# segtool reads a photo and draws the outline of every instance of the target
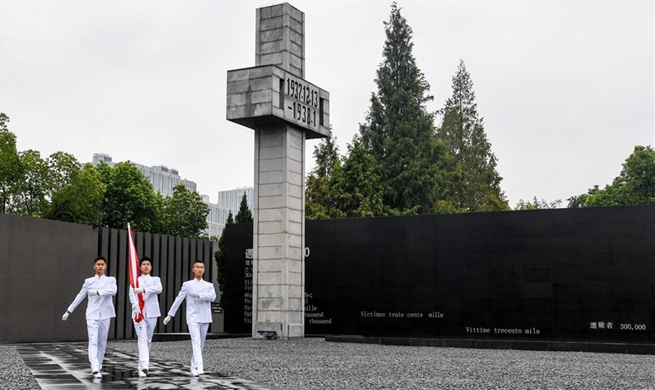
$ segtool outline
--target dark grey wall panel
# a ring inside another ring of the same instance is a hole
[[[4,216],[0,221],[2,225],[2,241],[9,242],[7,250],[0,259],[2,269],[1,282],[7,293],[4,297],[6,304],[2,311],[5,316],[3,322],[6,332],[0,341],[26,341],[26,335],[30,341],[43,341],[55,338],[63,340],[75,340],[86,335],[85,319],[85,309],[83,305],[77,309],[67,322],[61,322],[61,316],[80,289],[84,278],[93,274],[93,262],[97,249],[97,231],[91,227],[60,222],[10,216]]]
[[[130,339],[135,337],[131,317],[131,307],[128,296],[127,249],[127,230],[99,228],[48,220],[27,218],[0,214],[0,342],[53,341],[86,340],[85,312],[86,300],[81,303],[66,322],[61,321],[61,316],[79,291],[85,278],[93,276],[93,260],[100,254],[108,259],[108,275],[117,277],[118,291],[114,300],[117,316],[110,324],[110,339]],[[168,243],[182,242],[180,238],[135,232],[138,254],[153,258],[154,274],[161,277],[165,291],[160,295],[160,306],[164,317],[183,281],[190,279],[190,269],[182,273],[182,252],[176,253]],[[212,247],[212,242],[197,240],[187,240],[187,249],[193,242],[194,248]],[[186,332],[185,317],[178,314],[175,320],[175,329]],[[196,253],[207,264],[213,261],[210,250]],[[164,331],[161,317],[159,331]],[[173,326],[169,325],[167,331],[173,331]],[[188,252],[185,261],[188,266]],[[211,280],[207,274],[206,280]]]
[[[8,309],[10,289],[9,288],[10,284],[8,279],[9,271],[9,257],[10,241],[9,236],[11,221],[11,216],[4,214],[0,214],[0,340],[7,340],[7,328],[11,314]]]
[[[164,288],[165,300],[160,306],[163,311],[162,315],[166,315],[172,304],[177,293],[175,290],[175,282],[178,277],[177,272],[176,265],[174,261],[175,257],[174,248],[174,238],[166,236],[163,242],[165,246],[161,253],[166,255],[161,258],[165,259],[166,267],[166,274],[172,276],[163,281],[162,282]],[[165,326],[165,333],[174,332],[174,324],[170,321],[169,324]]]
[[[306,225],[306,245],[311,251],[306,261],[306,334],[358,334],[372,336],[515,338],[534,340],[588,340],[653,342],[655,333],[655,206],[620,207],[406,217],[308,221]],[[244,250],[252,247],[252,228],[249,223],[228,226],[226,243],[227,265],[225,324],[227,332],[250,333],[244,284],[245,266]]]

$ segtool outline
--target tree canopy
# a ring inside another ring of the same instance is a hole
[[[384,23],[386,38],[383,49],[383,59],[377,70],[375,82],[378,90],[372,94],[370,101],[371,105],[364,124],[360,125],[361,140],[373,159],[383,190],[383,203],[388,213],[402,213],[412,209],[421,214],[434,212],[437,200],[441,198],[442,170],[444,152],[434,138],[434,116],[427,111],[425,104],[433,99],[429,92],[429,85],[423,73],[418,67],[413,53],[412,30],[394,1],[392,5],[389,21]]]
[[[196,192],[189,191],[182,183],[178,183],[175,187],[172,195],[164,199],[161,217],[162,233],[190,238],[200,238],[203,233],[207,228],[207,216],[209,213],[209,206],[203,202],[201,196]]]
[[[520,199],[515,208],[515,210],[532,210],[553,209],[560,208],[562,202],[561,200],[557,200],[550,202],[544,199],[538,199],[535,195],[532,201],[525,201],[522,199]]]
[[[472,82],[462,60],[453,81],[453,93],[439,112],[444,116],[440,128],[435,128],[435,115],[427,110],[426,104],[434,99],[429,92],[430,87],[413,54],[413,31],[394,1],[389,20],[384,22],[386,39],[383,46],[383,59],[376,71],[376,91],[371,94],[370,107],[356,137],[349,146],[347,154],[340,158],[331,137],[321,143],[315,150],[316,167],[307,178],[306,214],[309,219],[390,215],[400,215],[508,210],[509,206],[500,187],[501,178],[496,169],[497,162],[485,133],[483,119],[478,116]]]
[[[485,133],[483,118],[479,117],[473,89],[473,83],[463,61],[461,59],[457,71],[452,80],[452,96],[448,98],[442,110],[443,121],[437,132],[437,136],[444,144],[450,157],[446,166],[448,172],[447,199],[457,209],[468,212],[481,211],[508,210],[509,206],[500,187],[501,178],[496,169],[497,162]]]
[[[245,223],[252,222],[253,218],[252,213],[248,205],[246,191],[244,193],[241,200],[239,209],[237,214],[235,218],[235,223]]]
[[[13,199],[16,195],[17,187],[23,176],[23,171],[16,145],[16,136],[8,130],[9,117],[4,113],[0,113],[0,213],[14,213]]]
[[[52,201],[44,217],[50,219],[83,224],[99,226],[102,220],[102,205],[106,189],[105,185],[102,181],[101,176],[97,169],[90,164],[85,164],[77,173],[71,173],[69,183],[64,186],[53,194]]]
[[[330,128],[329,136],[321,140],[319,144],[315,147],[313,154],[316,162],[315,168],[309,174],[306,181],[305,210],[306,218],[310,220],[319,219],[326,219],[336,217],[339,211],[335,200],[337,196],[335,184],[335,173],[340,169],[340,159],[336,140]]]
[[[158,230],[158,220],[163,200],[158,199],[151,184],[135,165],[129,162],[121,162],[112,167],[102,162],[97,166],[106,189],[102,205],[102,226],[114,228],[124,228],[129,221],[132,225],[133,229],[148,232]]]
[[[601,189],[597,184],[586,193],[569,198],[568,206],[573,208],[582,207],[592,207],[626,205],[655,204],[655,151],[652,146],[635,146],[633,153],[624,161],[620,174],[608,185]]]
[[[384,215],[383,194],[384,190],[378,173],[375,159],[359,138],[355,137],[353,143],[349,145],[349,153],[342,166],[335,166],[334,183],[334,201],[336,205],[336,217],[370,217]]]

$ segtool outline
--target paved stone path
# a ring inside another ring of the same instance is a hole
[[[103,362],[102,379],[94,379],[91,375],[87,357],[87,343],[40,343],[34,344],[17,345],[16,348],[41,387],[46,390],[65,389],[245,389],[271,389],[273,388],[238,378],[225,376],[219,373],[206,373],[198,377],[192,377],[188,368],[176,362],[171,362],[154,359],[150,360],[150,372],[147,378],[139,378],[136,369],[137,360],[136,356],[113,350],[108,348]]]

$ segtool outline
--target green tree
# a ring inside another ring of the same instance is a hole
[[[15,184],[15,189],[12,208],[12,213],[18,215],[40,218],[45,212],[49,204],[50,186],[48,162],[42,159],[39,152],[31,149],[19,153],[19,159],[23,174],[22,178]]]
[[[520,199],[515,208],[515,210],[532,210],[549,209],[553,209],[560,208],[562,201],[560,199],[550,202],[549,202],[544,199],[539,199],[535,196],[532,201],[525,201],[522,199]]]
[[[334,194],[336,206],[333,212],[335,217],[368,217],[384,215],[383,194],[384,190],[377,172],[378,163],[363,143],[361,139],[355,136],[353,142],[349,146],[349,155],[344,161],[342,166],[336,165],[335,179]]]
[[[321,140],[315,148],[313,153],[316,164],[314,168],[307,178],[305,198],[305,210],[306,218],[310,220],[321,219],[328,219],[333,217],[336,210],[335,193],[334,185],[335,181],[334,177],[334,172],[340,169],[340,161],[336,139],[333,135],[330,128],[329,136]]]
[[[0,113],[0,213],[10,213],[13,211],[12,204],[12,200],[14,196],[17,184],[24,175],[16,145],[16,136],[8,128],[9,117],[4,113]]]
[[[622,169],[619,175],[615,178],[611,184],[601,190],[597,184],[586,193],[569,198],[569,207],[594,207],[624,205],[628,205],[651,204],[655,203],[655,150],[650,146],[635,146],[633,152],[625,161],[622,165]]]
[[[385,23],[386,39],[383,50],[383,60],[376,71],[377,92],[372,94],[370,101],[371,105],[364,124],[360,125],[362,140],[377,163],[377,171],[384,189],[383,198],[385,209],[392,213],[414,210],[421,214],[434,213],[437,200],[442,196],[441,186],[442,182],[441,168],[444,152],[435,140],[433,115],[428,113],[425,104],[434,98],[429,95],[429,85],[421,71],[417,66],[413,53],[412,30],[394,1],[391,8],[390,20]]]
[[[443,142],[450,156],[446,169],[448,173],[448,200],[458,209],[471,212],[478,211],[509,210],[508,203],[500,187],[501,178],[496,169],[497,160],[491,149],[491,145],[486,137],[483,118],[479,117],[473,89],[473,83],[463,61],[460,60],[457,72],[452,81],[453,94],[446,102],[444,107],[441,111],[443,115],[443,122],[437,131],[437,137]]]
[[[80,171],[81,165],[77,159],[71,154],[59,151],[51,154],[47,160],[48,170],[48,176],[50,196],[65,187],[71,182],[73,177]]]
[[[188,191],[183,183],[178,183],[174,188],[172,195],[164,200],[164,206],[161,214],[163,227],[163,233],[171,235],[180,236],[190,238],[200,238],[207,226],[206,218],[209,213],[209,206],[203,202],[201,196],[196,192]]]
[[[145,232],[155,232],[160,224],[158,220],[161,212],[161,203],[155,193],[151,184],[136,166],[129,162],[121,162],[112,167],[102,163],[97,167],[106,190],[102,205],[102,226],[114,228],[125,228],[127,221],[131,223],[133,229]]]
[[[80,165],[72,155],[62,152],[53,153],[49,158],[43,159],[38,151],[30,150],[18,152],[16,146],[16,136],[10,132],[7,125],[10,119],[4,113],[0,113],[0,212],[35,217],[43,217],[48,211],[50,201],[54,193],[64,187],[73,175],[79,171]]]
[[[235,218],[235,223],[247,223],[253,221],[253,217],[248,205],[246,191],[244,193],[241,200],[239,209],[237,214]]]
[[[48,210],[44,216],[46,218],[68,222],[99,226],[101,223],[102,212],[101,211],[106,188],[102,181],[101,176],[97,169],[90,164],[86,164],[76,173],[71,175],[69,182],[65,186],[54,193]]]
[[[220,294],[219,303],[220,307],[224,307],[225,276],[225,265],[226,261],[225,252],[225,237],[227,225],[235,223],[231,211],[229,212],[225,227],[223,229],[220,237],[218,241],[218,250],[214,254],[215,260],[217,264],[217,281],[219,285]]]

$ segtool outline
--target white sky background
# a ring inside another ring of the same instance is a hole
[[[215,203],[218,191],[253,185],[253,131],[225,120],[226,71],[255,65],[255,8],[272,4],[246,0],[123,1],[85,0],[0,0],[0,110],[10,117],[9,129],[18,136],[18,150],[36,149],[45,157],[56,151],[70,152],[85,163],[97,152],[109,153],[115,161],[131,160],[146,165],[164,165],[178,169],[182,177],[197,182],[199,192],[208,195]],[[478,106],[503,179],[501,186],[513,207],[521,199],[544,198],[550,201],[579,194],[596,184],[602,187],[616,177],[635,145],[654,145],[654,8],[652,0],[513,0],[401,0],[397,1],[414,33],[414,54],[431,87],[434,100],[427,108],[437,111],[451,94],[451,81],[461,57],[472,77]],[[295,0],[290,3],[306,14],[306,79],[331,93],[331,123],[342,154],[365,118],[385,38],[382,22],[388,20],[391,1]],[[312,153],[319,140],[307,141],[307,173],[314,167]]]

